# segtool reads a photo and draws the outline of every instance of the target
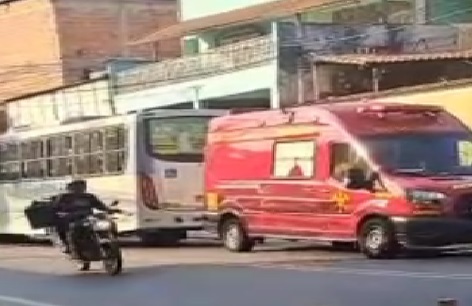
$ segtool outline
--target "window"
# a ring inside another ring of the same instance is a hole
[[[127,147],[127,135],[124,125],[67,134],[48,136],[41,139],[31,139],[23,141],[19,144],[9,143],[0,144],[0,181],[7,181],[20,179],[42,179],[46,177],[56,178],[75,174],[86,177],[90,175],[113,174],[123,172],[125,168]]]
[[[10,181],[19,179],[20,175],[20,165],[19,161],[20,159],[18,145],[14,143],[0,143],[0,181]]]
[[[332,177],[341,182],[345,179],[347,175],[347,171],[352,168],[361,169],[365,174],[369,174],[370,168],[365,159],[358,155],[354,148],[350,145],[346,143],[333,143],[331,146],[330,173]]]
[[[472,136],[468,133],[417,133],[415,134],[403,134],[381,135],[366,137],[363,140],[369,152],[374,159],[387,170],[400,174],[413,173],[435,175],[472,175]]]
[[[459,160],[459,165],[462,166],[471,166],[472,164],[472,141],[466,140],[462,141],[458,141],[457,143],[457,147]]]
[[[199,42],[198,38],[189,38],[184,40],[184,54],[187,55],[194,55],[199,53]]]
[[[107,128],[105,131],[105,137],[106,157],[105,155],[106,165],[105,165],[107,173],[113,173],[120,172],[124,170],[126,157],[125,155],[126,151],[125,149],[127,145],[126,140],[124,127],[114,127],[112,128]]]
[[[21,168],[21,176],[26,179],[41,178],[46,174],[46,161],[44,158],[45,153],[44,144],[40,138],[35,140],[29,140],[21,143],[21,157],[22,161]]]
[[[102,130],[97,130],[93,131],[90,131],[74,134],[75,154],[76,156],[74,161],[75,165],[76,173],[80,175],[91,175],[102,174],[104,171],[104,142]]]
[[[50,137],[47,141],[47,171],[49,177],[57,177],[70,175],[73,173],[72,162],[72,137],[67,135],[59,135]]]
[[[315,166],[315,142],[311,140],[307,141],[287,142],[276,143],[275,150],[273,173],[276,178],[310,178],[314,176]]]
[[[168,161],[191,162],[199,162],[203,161],[203,152],[206,141],[207,128],[210,117],[175,117],[173,118],[157,118],[149,119],[145,122],[146,136],[146,141],[148,150],[148,154],[157,158]]]

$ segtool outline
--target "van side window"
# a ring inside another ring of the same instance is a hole
[[[457,144],[457,148],[459,160],[458,164],[461,166],[471,166],[472,164],[472,142],[468,141],[458,141]]]
[[[354,168],[354,167],[362,170],[365,174],[369,174],[370,169],[364,158],[360,157],[356,152],[349,144],[345,143],[335,143],[331,145],[331,155],[330,172],[332,177],[337,180],[341,182],[345,180],[348,170]]]
[[[273,165],[273,175],[277,178],[295,178],[302,179],[313,178],[315,171],[315,164],[316,146],[314,140],[310,140],[306,141],[280,142],[275,144],[274,160]]]

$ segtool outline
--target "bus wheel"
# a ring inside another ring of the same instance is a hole
[[[255,244],[255,241],[249,238],[243,227],[237,218],[228,218],[223,224],[221,230],[221,236],[223,240],[224,246],[229,250],[233,252],[248,252],[252,250]]]
[[[394,257],[398,251],[398,244],[395,238],[394,230],[392,224],[387,220],[380,218],[374,218],[366,221],[361,227],[359,235],[359,245],[361,250],[368,258],[375,259],[385,259]]]

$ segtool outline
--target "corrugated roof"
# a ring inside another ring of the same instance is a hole
[[[133,45],[148,43],[166,39],[174,38],[196,33],[208,29],[261,21],[274,19],[289,16],[311,9],[316,8],[327,7],[337,5],[345,5],[355,3],[360,3],[360,0],[279,0],[222,13],[200,18],[197,18],[182,22],[176,24],[162,29],[148,35],[141,39],[129,43]]]
[[[467,59],[472,58],[472,50],[463,50],[461,51],[439,52],[415,54],[380,55],[378,54],[355,54],[333,55],[313,55],[314,62],[319,63],[348,64],[359,65],[363,65],[387,63],[394,63],[418,61],[426,61],[450,59]]]

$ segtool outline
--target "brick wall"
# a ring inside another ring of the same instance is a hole
[[[111,57],[124,56],[136,56],[146,58],[154,58],[156,54],[158,58],[174,57],[180,55],[180,45],[178,40],[162,43],[155,46],[150,45],[127,48],[126,42],[154,31],[159,28],[176,22],[177,0],[13,0],[4,4],[0,4],[0,101],[17,96],[66,84],[83,79],[85,70],[102,68],[104,62]]]
[[[60,85],[62,77],[61,68],[57,63],[59,55],[59,48],[51,3],[47,0],[26,0],[24,1],[12,1],[0,5],[0,39],[1,43],[0,52],[0,100],[28,91],[50,86]]]
[[[84,69],[101,67],[104,60],[111,57],[129,56],[151,59],[157,56],[161,58],[175,57],[180,55],[180,45],[178,40],[160,44],[155,46],[149,45],[130,47],[126,44],[132,40],[145,35],[158,29],[176,22],[176,14],[177,6],[176,1],[163,0],[58,0],[55,5],[56,19],[58,25],[61,48],[61,54],[64,61],[64,74],[66,82],[72,82],[81,78],[84,73]]]

